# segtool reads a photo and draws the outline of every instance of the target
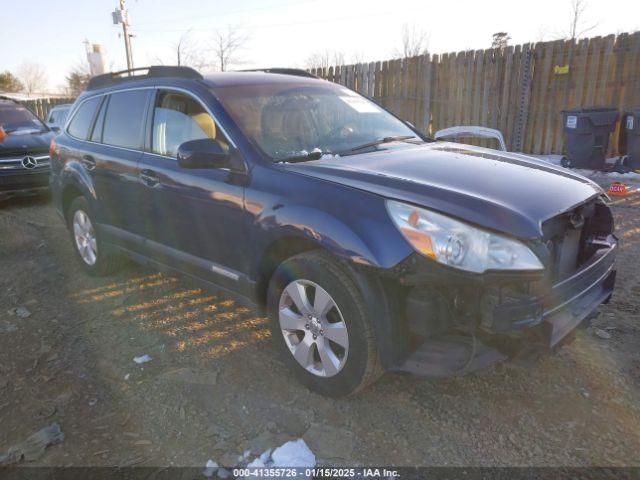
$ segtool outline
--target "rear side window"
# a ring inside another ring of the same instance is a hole
[[[69,135],[82,140],[86,140],[93,120],[96,109],[100,100],[100,97],[95,97],[89,99],[82,104],[81,105],[73,117],[68,128]]]
[[[102,139],[102,143],[115,146],[138,150],[142,149],[146,107],[149,94],[149,90],[134,90],[122,92],[114,93],[109,96],[104,122]]]

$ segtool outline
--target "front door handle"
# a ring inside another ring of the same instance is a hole
[[[86,170],[91,170],[95,169],[96,165],[96,162],[94,158],[90,155],[84,155],[81,160],[82,164],[88,169]]]
[[[140,178],[144,184],[150,187],[154,187],[159,185],[160,181],[157,175],[153,170],[147,169],[142,169],[140,172]]]

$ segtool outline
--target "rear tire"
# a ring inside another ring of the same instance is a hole
[[[83,197],[77,197],[71,203],[67,211],[67,224],[74,250],[79,261],[85,271],[92,276],[105,276],[115,272],[123,265],[123,258],[102,242],[97,226],[94,214],[87,200]]]
[[[283,360],[301,383],[317,393],[332,397],[340,397],[355,394],[375,381],[383,372],[379,359],[376,338],[369,320],[370,316],[362,294],[348,269],[341,265],[328,254],[319,250],[294,256],[279,265],[271,279],[268,291],[267,304],[271,325],[272,337]]]

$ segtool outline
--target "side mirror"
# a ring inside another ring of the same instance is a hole
[[[238,161],[238,157],[236,153],[224,148],[220,142],[213,139],[207,138],[184,142],[178,148],[177,157],[178,163],[182,168],[189,169],[212,168],[226,168],[234,170],[237,169]]]

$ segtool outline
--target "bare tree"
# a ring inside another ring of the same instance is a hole
[[[245,63],[239,58],[239,54],[244,48],[249,39],[249,36],[241,33],[237,27],[228,26],[226,30],[219,30],[214,33],[213,40],[212,51],[216,59],[216,68],[221,71],[226,71],[230,66]]]
[[[584,35],[598,26],[597,22],[586,26],[584,17],[588,7],[588,0],[571,0],[571,14],[569,28],[567,34],[568,38],[574,40]]]
[[[197,40],[193,38],[191,30],[186,30],[173,45],[173,50],[175,54],[176,65],[181,66],[189,66],[198,69],[203,69],[207,67],[209,63],[206,58],[205,49],[199,46]]]
[[[171,44],[170,56],[164,56],[156,55],[152,61],[156,64],[163,65],[167,64],[181,66],[188,66],[200,70],[204,70],[211,66],[212,62],[207,57],[206,52],[209,47],[201,44],[198,40],[193,37],[191,28],[180,35],[179,39],[175,42]]]
[[[332,66],[344,65],[346,63],[344,53],[339,51],[326,50],[324,51],[312,53],[306,60],[306,65],[308,69],[321,68],[325,68],[327,69]]]
[[[492,37],[492,42],[491,49],[499,49],[501,50],[507,47],[508,43],[511,38],[507,32],[495,32]]]
[[[394,56],[398,58],[408,58],[427,54],[430,37],[429,33],[424,30],[419,28],[414,24],[409,24],[405,23],[402,27],[401,40],[401,49],[395,49]]]
[[[24,62],[18,67],[17,75],[21,82],[24,88],[24,92],[29,96],[35,93],[44,91],[47,85],[47,79],[45,70],[42,66],[34,62]]]

